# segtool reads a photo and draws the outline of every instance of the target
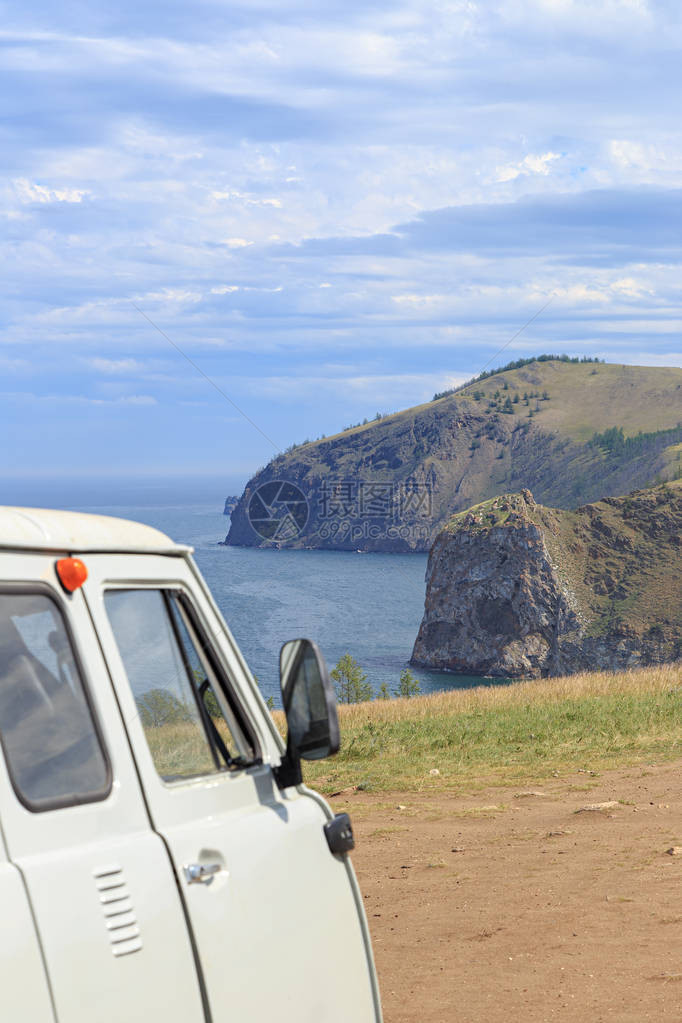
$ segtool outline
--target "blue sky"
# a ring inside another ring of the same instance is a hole
[[[429,2],[245,3],[46,4],[28,1],[25,5],[0,4],[3,177],[0,192],[4,281],[1,304],[2,475],[215,473],[238,478],[268,461],[276,449],[385,411],[406,407],[475,374],[550,297],[550,305],[497,361],[549,351],[597,355],[610,361],[681,366],[682,140],[679,116],[681,20],[677,5],[633,0],[532,0],[522,3]],[[255,429],[193,369],[135,307],[172,339],[260,428]]]

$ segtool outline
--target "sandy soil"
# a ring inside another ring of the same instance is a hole
[[[473,795],[345,793],[331,800],[337,810],[350,811],[358,840],[354,858],[373,939],[386,1023],[538,1023],[542,1021],[682,1021],[682,854],[670,855],[666,850],[682,845],[682,762],[626,769],[594,777],[585,772],[521,788],[486,789]],[[614,801],[614,807],[580,810],[589,805]]]

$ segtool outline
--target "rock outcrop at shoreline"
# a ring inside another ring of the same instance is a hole
[[[618,498],[609,498],[567,512],[538,505],[529,491],[502,495],[454,516],[434,542],[428,561],[425,612],[411,658],[414,665],[469,674],[505,677],[540,677],[567,674],[582,670],[618,670],[676,660],[682,656],[682,483],[678,481]]]
[[[239,495],[234,495],[226,497],[224,507],[223,514],[227,516],[227,515],[231,515],[235,508],[239,502]]]

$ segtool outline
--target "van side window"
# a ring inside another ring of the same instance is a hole
[[[85,695],[81,676],[61,612],[54,600],[44,594],[0,593],[0,740],[13,785],[19,798],[30,810],[42,810],[104,798],[109,790],[109,770]]]
[[[105,606],[134,697],[153,761],[160,777],[167,782],[244,766],[253,760],[253,748],[217,677],[215,665],[192,617],[188,604],[178,591],[149,589],[127,590],[108,590],[104,595]]]

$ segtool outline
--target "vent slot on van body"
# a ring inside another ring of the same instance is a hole
[[[93,874],[112,950],[114,956],[119,957],[138,951],[142,948],[142,943],[131,896],[121,867],[116,864],[94,869]]]

